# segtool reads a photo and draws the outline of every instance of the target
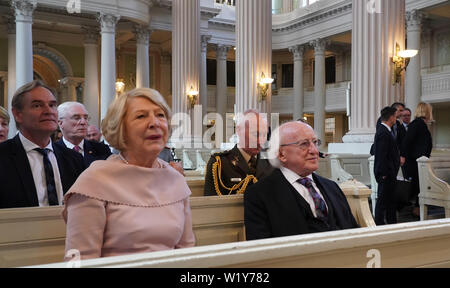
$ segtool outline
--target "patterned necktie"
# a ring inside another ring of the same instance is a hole
[[[328,213],[325,202],[320,195],[314,188],[312,185],[312,181],[311,179],[306,177],[307,178],[302,178],[296,181],[307,188],[310,194],[313,199],[315,205],[315,209],[317,217],[322,219],[326,219]]]
[[[78,147],[77,145],[73,147],[73,150],[79,153],[80,153],[81,150],[79,146]]]
[[[37,149],[33,149],[38,152],[42,155],[43,155],[43,160],[45,175],[47,187],[48,201],[50,206],[54,206],[59,205],[58,200],[56,189],[56,187],[52,165],[48,157],[48,152],[51,150],[47,149],[35,148]]]

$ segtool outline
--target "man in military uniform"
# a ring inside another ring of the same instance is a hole
[[[243,194],[248,187],[264,177],[270,175],[273,169],[268,160],[260,159],[260,153],[262,146],[267,140],[267,122],[257,110],[247,110],[243,115],[236,126],[236,130],[239,140],[238,144],[231,150],[212,155],[208,163],[206,172],[204,190],[204,196],[210,196]]]

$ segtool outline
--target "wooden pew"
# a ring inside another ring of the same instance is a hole
[[[81,261],[79,267],[88,268],[111,267],[144,268],[212,268],[216,267],[235,268],[269,268],[340,267],[344,268],[349,267],[363,268],[416,267],[450,268],[450,219],[440,219],[426,222],[416,222],[359,229],[347,230],[244,242],[237,242],[224,244],[142,254],[138,254]],[[68,262],[41,266],[45,268],[59,268],[67,267]]]
[[[64,258],[65,234],[65,225],[61,217],[62,207],[52,207],[44,208],[35,208],[9,209],[0,210],[0,231],[8,231],[0,234],[0,267],[11,267],[59,262]],[[245,241],[243,195],[234,196],[196,197],[190,197],[193,222],[193,228],[198,246],[241,241]],[[369,208],[367,199],[370,194],[370,190],[362,184],[355,181],[349,181],[340,185],[348,200],[357,221],[361,227],[370,227],[375,226]]]
[[[426,220],[428,216],[427,209],[428,204],[445,208],[445,217],[450,219],[450,185],[448,184],[450,181],[450,157],[443,157],[437,158],[432,158],[422,157],[417,160],[418,164],[419,180],[420,192],[419,196],[420,212],[420,220]]]

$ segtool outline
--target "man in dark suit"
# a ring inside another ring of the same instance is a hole
[[[272,174],[256,184],[250,187],[244,195],[244,216],[247,240],[251,240],[276,237],[354,228],[359,227],[352,213],[345,196],[337,184],[314,173],[318,169],[319,157],[318,147],[322,144],[317,138],[313,130],[309,125],[299,122],[289,122],[279,127],[279,145],[276,144],[276,135],[271,142],[271,147],[277,156],[272,164],[279,168],[274,170]]]
[[[212,155],[207,165],[205,179],[204,192],[204,196],[230,195],[235,194],[243,194],[247,188],[271,173],[273,169],[267,159],[261,159],[260,153],[262,146],[267,140],[267,121],[257,110],[249,110],[244,113],[238,121],[236,128],[236,132],[240,142],[231,150]]]
[[[375,152],[374,173],[376,180],[378,183],[378,198],[375,210],[375,221],[377,225],[385,225],[385,217],[388,224],[393,224],[397,223],[396,210],[396,204],[394,192],[397,175],[400,167],[400,155],[398,147],[391,131],[392,127],[396,121],[396,109],[392,107],[386,107],[381,112],[381,125],[377,131],[375,137],[374,148]]]
[[[56,143],[57,145],[71,149],[79,153],[83,156],[84,162],[86,167],[90,167],[91,163],[97,160],[105,160],[112,154],[110,149],[107,145],[95,141],[85,140],[87,133],[88,124],[89,120],[89,116],[87,111],[83,104],[76,102],[66,102],[58,106],[58,114],[59,118],[58,123],[63,135],[62,139]]]
[[[82,157],[76,152],[54,145],[51,141],[50,136],[57,128],[57,106],[56,99],[51,89],[40,81],[36,80],[19,88],[12,99],[12,110],[19,132],[17,136],[0,144],[0,181],[1,185],[0,196],[0,208],[11,208],[62,205],[63,196],[73,184],[84,169]]]

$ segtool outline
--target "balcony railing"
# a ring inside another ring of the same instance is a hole
[[[219,4],[227,5],[231,6],[235,6],[235,4],[236,0],[216,0],[215,2]]]

